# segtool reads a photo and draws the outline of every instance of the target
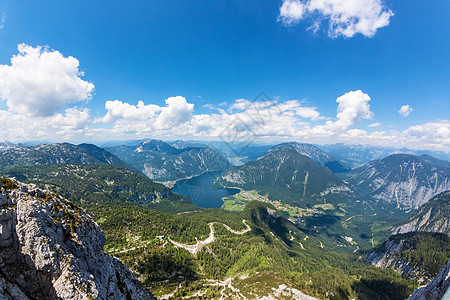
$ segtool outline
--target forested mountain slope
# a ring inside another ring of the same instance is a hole
[[[231,167],[216,180],[216,186],[235,187],[241,188],[245,190],[255,190],[273,200],[278,200],[287,203],[302,206],[313,203],[317,204],[317,199],[350,192],[349,188],[327,168],[320,165],[310,158],[301,154],[287,145],[282,145],[271,151],[266,155],[257,160],[238,167]]]
[[[342,164],[340,161],[322,150],[316,146],[311,144],[303,143],[291,142],[287,142],[289,143],[284,143],[273,147],[270,151],[274,150],[281,146],[282,147],[287,146],[312,159],[321,165],[327,167],[335,173],[340,173],[349,171],[350,169]]]
[[[450,257],[450,237],[441,233],[419,232],[413,232],[405,234],[399,234],[390,236],[388,240],[369,252],[366,257],[367,261],[374,265],[384,268],[392,268],[403,276],[413,278],[419,280],[422,284],[427,283],[436,276],[443,265],[445,265]]]
[[[176,211],[192,209],[193,205],[188,200],[179,195],[172,193],[169,188],[161,184],[154,182],[142,174],[136,173],[126,168],[118,166],[101,164],[90,164],[86,165],[78,164],[54,164],[35,167],[25,167],[3,170],[0,175],[14,177],[22,181],[34,183],[56,192],[62,195],[73,202],[80,204],[142,204],[164,208]]]
[[[132,169],[130,166],[109,152],[92,144],[85,144],[75,145],[67,143],[56,143],[52,144],[41,144],[36,146],[24,147],[25,146],[9,147],[0,151],[0,168],[4,169],[9,167],[28,166],[39,166],[44,165],[65,163],[82,164],[101,164],[116,165],[126,167]]]

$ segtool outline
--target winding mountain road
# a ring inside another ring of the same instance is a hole
[[[214,227],[213,225],[218,222],[213,222],[208,224],[210,228],[210,233],[208,237],[204,240],[199,241],[196,237],[196,244],[194,244],[190,245],[177,242],[170,239],[169,240],[175,247],[179,247],[184,249],[195,255],[196,254],[205,246],[213,242],[214,242],[215,238],[214,234],[215,232]],[[241,235],[251,231],[251,227],[247,224],[245,219],[241,221],[246,225],[247,228],[240,231],[238,231],[234,230],[227,225],[222,223],[221,224],[229,231],[234,234]]]

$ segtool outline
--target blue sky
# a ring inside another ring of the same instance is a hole
[[[363,143],[429,148],[450,151],[450,2],[446,0],[426,1],[390,1],[360,0],[375,9],[360,8],[355,0],[201,1],[2,1],[0,5],[2,20],[0,34],[0,107],[6,126],[19,128],[25,119],[29,121],[25,127],[14,134],[0,133],[0,140],[98,141],[112,139],[154,138],[219,139],[222,128],[240,119],[262,141],[292,140],[322,143],[330,142]],[[280,114],[265,121],[266,129],[246,118],[253,113],[252,109],[264,110],[270,105]],[[264,92],[274,101],[243,112],[244,102],[254,99],[260,92]],[[23,64],[12,65],[13,55],[24,57]],[[59,54],[48,60],[43,59],[43,53]],[[57,82],[68,73],[72,81]],[[79,65],[67,63],[70,56],[77,60]],[[18,44],[24,44],[19,55]],[[84,77],[73,71],[83,71]],[[56,88],[48,90],[54,82]]]

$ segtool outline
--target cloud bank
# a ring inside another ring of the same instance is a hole
[[[103,141],[115,139],[140,139],[144,138],[220,140],[242,138],[254,141],[272,143],[291,140],[314,143],[332,143],[336,142],[368,144],[440,150],[450,152],[450,120],[438,120],[410,126],[403,130],[379,130],[383,126],[378,122],[373,122],[374,114],[371,109],[371,105],[376,105],[368,94],[360,90],[350,91],[329,102],[336,107],[334,116],[324,116],[319,112],[319,108],[301,100],[290,99],[283,101],[274,101],[265,96],[259,102],[245,99],[223,102],[216,106],[210,104],[205,106],[210,111],[201,113],[195,112],[195,105],[183,96],[168,97],[163,105],[147,104],[143,101],[133,103],[122,100],[109,100],[104,103],[105,113],[99,117],[93,119],[86,100],[91,99],[95,85],[82,79],[83,73],[76,58],[63,56],[60,52],[39,46],[35,47],[22,44],[18,47],[19,53],[11,58],[11,65],[0,65],[0,122],[3,128],[0,132],[0,140],[21,141],[39,140],[58,141]],[[398,112],[403,116],[407,116],[413,109],[408,105],[404,105]]]
[[[387,8],[381,0],[284,0],[280,8],[279,19],[285,26],[292,26],[306,19],[311,19],[313,23],[308,29],[317,32],[325,22],[328,26],[328,35],[333,38],[342,36],[349,38],[359,33],[367,37],[373,37],[378,29],[389,25],[390,19],[394,14],[391,10]]]

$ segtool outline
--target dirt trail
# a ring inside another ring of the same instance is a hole
[[[124,253],[138,249],[143,248],[150,244],[152,242],[150,241],[147,242],[143,245],[138,246],[126,249],[118,250],[111,250],[107,253],[120,254]]]
[[[195,255],[196,254],[205,246],[213,242],[214,242],[215,238],[214,233],[215,233],[213,224],[217,222],[213,222],[208,224],[210,228],[210,232],[209,237],[204,240],[200,241],[196,238],[196,244],[190,245],[177,242],[170,239],[168,240],[177,247],[183,248],[184,249]],[[231,228],[227,225],[222,223],[222,224],[226,229],[234,234],[241,235],[251,230],[251,227],[246,223],[246,219],[241,221],[245,224],[247,228],[241,231],[236,231]]]
[[[241,235],[246,233],[250,231],[251,231],[251,227],[247,224],[245,219],[243,220],[242,221],[247,228],[243,230],[239,231],[236,231],[231,228],[227,225],[226,224],[222,224],[227,230],[234,234]]]

